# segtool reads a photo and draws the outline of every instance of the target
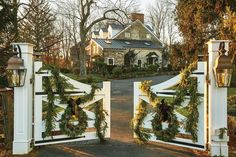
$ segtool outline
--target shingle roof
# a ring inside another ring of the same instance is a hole
[[[124,28],[125,27],[120,24],[117,24],[113,23],[109,25],[114,29],[120,29],[120,30]]]
[[[104,32],[108,32],[108,29],[106,28],[102,28],[100,29]]]
[[[147,29],[149,29],[152,33],[153,31],[153,30],[149,25],[145,25]]]
[[[152,41],[138,40],[125,40],[111,39],[107,40],[109,39],[92,39],[103,48],[106,49],[120,49],[135,48],[139,48],[154,49],[158,49],[162,48],[161,44],[153,43]]]

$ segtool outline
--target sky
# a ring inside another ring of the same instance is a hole
[[[155,1],[153,0],[137,0],[140,4],[140,8],[144,14],[146,12],[146,8]]]

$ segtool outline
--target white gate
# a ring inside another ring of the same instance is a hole
[[[191,77],[197,77],[198,85],[198,92],[200,95],[200,103],[198,107],[199,114],[198,127],[198,141],[194,143],[191,139],[190,137],[189,139],[190,134],[186,132],[183,125],[180,125],[179,129],[179,133],[182,136],[178,136],[170,142],[166,142],[162,141],[156,139],[155,135],[152,132],[151,135],[150,141],[157,142],[161,142],[176,145],[193,148],[197,149],[204,150],[206,149],[207,137],[207,115],[206,117],[207,109],[206,111],[207,105],[207,96],[206,92],[207,88],[205,80],[206,76],[206,71],[204,71],[206,64],[205,62],[198,62],[198,69],[193,72],[192,71]],[[162,83],[155,85],[151,86],[151,89],[157,96],[169,98],[173,98],[175,93],[175,90],[169,90],[170,88],[176,86],[180,81],[181,77],[182,76],[178,75]],[[140,100],[143,100],[149,103],[149,99],[148,98],[139,88],[141,84],[141,82],[135,82],[134,85],[134,117],[137,113],[137,108]],[[151,119],[152,121],[154,114],[155,113],[149,113],[144,120],[143,126],[141,126],[145,129],[152,129]],[[175,113],[177,117],[179,122],[183,122],[186,118],[184,115],[179,112],[175,110]],[[185,96],[185,101],[181,104],[181,108],[183,108],[187,106],[189,101],[189,96]],[[168,123],[162,123],[164,129],[167,128]]]
[[[67,136],[61,133],[60,134],[59,122],[57,122],[61,119],[61,115],[65,112],[64,111],[68,104],[61,104],[58,99],[54,102],[58,109],[57,114],[56,120],[55,124],[56,126],[54,131],[58,133],[52,137],[43,138],[43,134],[45,130],[45,122],[43,119],[43,102],[47,101],[47,93],[44,92],[42,83],[43,81],[43,77],[47,77],[51,75],[49,71],[39,71],[42,66],[42,62],[35,62],[34,67],[35,76],[34,93],[34,143],[36,146],[48,144],[53,144],[69,142],[86,140],[97,139],[96,133],[96,129],[94,128],[95,116],[93,112],[86,108],[91,104],[103,99],[103,109],[109,114],[106,116],[106,120],[108,127],[106,131],[105,137],[108,138],[110,137],[110,82],[103,82],[103,87],[99,90],[95,90],[95,95],[93,100],[87,103],[80,105],[86,113],[88,117],[88,126],[85,133],[80,136],[73,138]],[[85,93],[89,94],[92,88],[91,86],[74,80],[62,74],[59,74],[65,78],[66,78],[67,82],[73,85],[74,89],[65,91],[67,95],[73,96],[77,96],[84,95]]]

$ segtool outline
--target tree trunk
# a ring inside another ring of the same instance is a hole
[[[85,46],[81,45],[84,43],[80,44],[79,60],[79,66],[80,74],[79,72],[80,76],[87,76],[86,61],[86,55]]]

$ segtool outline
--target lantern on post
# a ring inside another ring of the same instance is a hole
[[[21,50],[19,45],[15,45],[13,49],[13,55],[8,61],[8,65],[6,69],[7,73],[7,77],[9,86],[12,87],[20,87],[24,86],[26,73],[27,69],[24,66],[24,61],[21,57]],[[18,55],[17,49],[18,47],[19,55],[20,57],[16,56]]]
[[[229,87],[230,85],[233,69],[233,65],[230,57],[225,55],[226,52],[225,47],[225,43],[223,42],[221,42],[219,48],[219,56],[216,58],[215,63],[214,70],[213,68],[216,84],[216,86],[220,88]]]

